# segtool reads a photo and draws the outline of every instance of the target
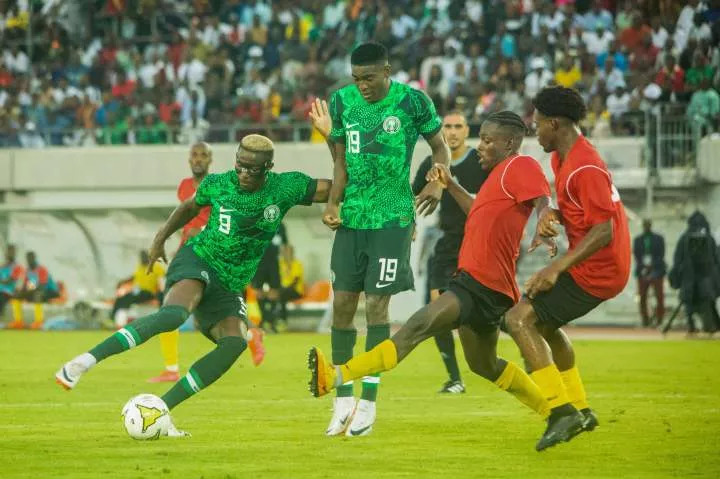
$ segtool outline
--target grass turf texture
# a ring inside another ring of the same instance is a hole
[[[720,379],[714,368],[720,352],[719,341],[634,342],[630,341],[576,341],[579,364],[594,407],[602,424],[597,430],[540,454],[533,449],[545,425],[510,396],[469,372],[464,362],[460,365],[469,393],[456,396],[441,396],[435,393],[445,379],[443,365],[432,341],[424,343],[397,369],[383,378],[378,405],[378,422],[371,436],[360,438],[326,438],[323,432],[330,418],[331,398],[313,399],[307,391],[306,350],[315,343],[329,353],[329,335],[285,335],[268,337],[266,364],[254,369],[247,354],[218,382],[174,410],[175,425],[194,434],[190,439],[165,439],[155,442],[137,442],[127,437],[121,425],[120,410],[129,397],[144,391],[160,395],[170,386],[144,383],[162,368],[157,340],[99,365],[85,376],[74,391],[67,393],[54,383],[53,374],[64,361],[92,346],[105,335],[96,332],[52,333],[0,331],[0,447],[3,478],[49,478],[70,477],[101,478],[382,477],[531,477],[535,478],[630,477],[719,477]],[[184,369],[212,346],[198,334],[182,334],[181,359]],[[500,353],[517,360],[517,350],[509,340],[500,344]]]

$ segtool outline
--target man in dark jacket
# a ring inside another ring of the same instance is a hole
[[[652,220],[646,219],[643,223],[643,233],[634,238],[633,249],[636,267],[636,276],[638,280],[638,290],[640,297],[640,310],[643,328],[653,326],[648,310],[647,303],[649,288],[653,288],[656,300],[655,325],[662,324],[665,310],[664,301],[664,279],[666,274],[665,251],[665,242],[663,236],[652,231]]]
[[[680,299],[685,306],[688,323],[688,333],[697,333],[693,317],[695,313],[700,314],[702,320],[703,328],[706,332],[712,333],[720,329],[720,319],[715,307],[715,300],[720,294],[720,259],[715,241],[710,233],[710,226],[705,216],[697,210],[690,217],[688,221],[688,228],[679,239],[674,256],[674,263],[669,278],[672,287],[680,289]]]

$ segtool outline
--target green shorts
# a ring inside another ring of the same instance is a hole
[[[410,261],[410,253],[414,224],[406,227],[397,227],[374,230],[362,230],[340,227],[336,232],[331,255],[331,265],[333,289],[337,291],[356,292],[363,291],[367,294],[380,295],[391,295],[414,288],[414,279]]]
[[[240,317],[247,325],[247,309],[242,294],[228,291],[221,283],[215,271],[207,263],[194,252],[191,245],[185,245],[178,252],[171,262],[167,271],[165,296],[174,284],[184,279],[192,279],[201,281],[205,284],[203,295],[196,309],[191,312],[196,319],[201,332],[212,341],[216,342],[211,333],[212,328],[218,323],[228,317]]]

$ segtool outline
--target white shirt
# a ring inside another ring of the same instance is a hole
[[[142,84],[146,88],[153,88],[155,85],[155,76],[159,71],[158,66],[154,63],[147,62],[143,64],[138,71],[138,76]]]
[[[596,81],[596,83],[598,79],[604,79],[606,86],[606,91],[613,92],[619,86],[625,86],[626,84],[624,76],[622,72],[618,68],[614,68],[608,75],[603,69],[598,74]],[[593,89],[592,93],[595,94],[597,87],[597,83]]]
[[[665,28],[661,26],[657,32],[653,30],[652,35],[652,42],[655,47],[661,50],[664,48],[668,38],[669,38],[669,34]]]
[[[216,49],[220,44],[221,32],[219,28],[216,28],[211,25],[207,25],[202,33],[201,38],[202,42]]]
[[[589,53],[596,55],[600,53],[607,52],[611,43],[613,42],[615,37],[610,31],[604,30],[602,36],[599,36],[596,31],[587,31],[583,33],[582,39],[586,46]]]
[[[144,60],[147,62],[155,61],[157,57],[157,59],[162,59],[168,50],[167,45],[160,43],[155,44],[151,44],[146,47],[144,54]]]
[[[20,73],[24,74],[28,72],[30,67],[30,61],[28,56],[24,52],[20,51],[14,56],[11,51],[7,50],[4,52],[3,59],[4,63],[9,70],[15,73]]]
[[[324,11],[324,26],[328,28],[334,28],[344,19],[345,13],[345,6],[344,2],[338,1],[334,2],[325,6]]]
[[[208,69],[204,63],[197,59],[193,59],[187,66],[187,80],[191,88],[197,86],[197,84],[203,82]]]
[[[608,112],[610,113],[611,117],[616,118],[627,112],[629,109],[629,104],[631,99],[631,95],[627,92],[625,92],[620,96],[618,96],[614,93],[608,96],[606,104]]]
[[[404,14],[397,18],[393,19],[391,26],[392,33],[395,38],[403,39],[408,36],[408,32],[412,33],[417,27],[417,22],[413,18],[406,14]]]
[[[554,78],[552,73],[548,70],[544,70],[539,74],[533,70],[525,77],[525,91],[524,93],[526,98],[534,98],[540,90],[549,84]]]
[[[23,132],[19,134],[19,140],[23,148],[44,148],[46,145],[46,143],[42,136],[36,132]]]

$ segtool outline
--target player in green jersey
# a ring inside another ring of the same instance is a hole
[[[210,174],[203,180],[194,197],[180,204],[157,233],[150,251],[150,266],[158,259],[165,259],[164,242],[208,205],[212,209],[205,229],[182,247],[169,266],[163,305],[158,312],[139,319],[123,328],[89,351],[69,361],[56,374],[56,381],[68,390],[76,386],[81,376],[98,362],[133,348],[160,333],[175,330],[193,313],[203,334],[216,344],[216,348],[193,364],[188,373],[169,390],[162,398],[170,409],[220,378],[233,364],[247,346],[246,308],[241,294],[253,277],[265,250],[275,234],[285,214],[294,206],[327,201],[331,185],[330,180],[315,180],[300,172],[272,173],[274,146],[268,138],[258,135],[248,135],[241,141],[236,154],[235,169],[221,174]],[[173,426],[168,435],[177,436],[187,435]]]
[[[435,182],[428,183],[416,198],[413,194],[409,177],[414,148],[420,134],[427,140],[432,150],[432,163],[449,164],[449,152],[441,131],[441,120],[427,94],[391,80],[387,50],[380,44],[372,42],[359,45],[351,54],[351,66],[354,83],[334,92],[329,102],[330,131],[320,122],[317,107],[312,117],[314,125],[327,137],[334,161],[333,185],[322,221],[336,232],[331,258],[331,265],[334,296],[331,336],[333,363],[343,364],[352,358],[357,335],[354,320],[360,293],[366,294],[367,335],[365,347],[367,351],[389,337],[388,307],[391,295],[413,288],[413,275],[410,264],[410,248],[414,226],[415,208],[428,214],[434,211],[442,195],[442,187]],[[375,421],[379,375],[364,377],[361,400],[355,404],[352,382],[337,388],[333,417],[326,431],[328,436],[341,435],[356,436],[369,434]]]

